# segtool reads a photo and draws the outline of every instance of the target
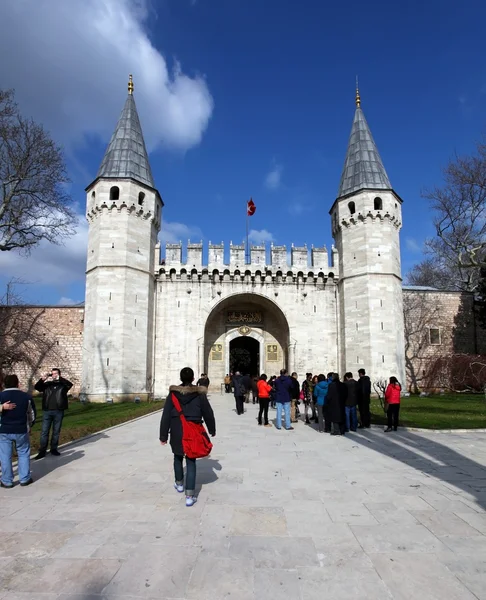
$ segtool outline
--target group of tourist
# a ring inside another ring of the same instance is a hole
[[[351,372],[346,372],[343,382],[337,373],[314,375],[308,372],[301,386],[296,372],[288,376],[287,370],[281,369],[279,377],[273,375],[269,380],[266,374],[262,374],[257,380],[236,371],[229,384],[225,378],[225,388],[228,393],[233,388],[236,404],[236,411],[238,415],[244,414],[244,404],[249,402],[250,393],[253,395],[253,403],[258,401],[260,409],[257,418],[259,426],[270,427],[268,416],[269,406],[276,408],[276,428],[280,429],[283,414],[286,429],[290,431],[294,429],[292,424],[299,421],[300,411],[299,407],[303,402],[305,423],[310,425],[314,421],[318,426],[318,431],[322,433],[326,432],[332,435],[343,435],[350,431],[355,431],[359,428],[369,428],[371,424],[370,404],[371,400],[371,382],[364,369],[359,369],[357,381]],[[391,377],[385,393],[385,405],[388,417],[388,426],[384,432],[396,431],[398,427],[401,387],[396,377]]]
[[[33,398],[27,393],[20,389],[18,375],[10,374],[5,377],[3,384],[4,389],[0,393],[0,463],[2,471],[1,475],[0,486],[8,489],[14,487],[12,463],[13,445],[15,444],[18,460],[18,473],[20,485],[27,486],[33,483],[30,467],[30,455],[31,451],[30,432],[36,417],[36,407]],[[50,442],[50,454],[54,456],[61,456],[58,448],[60,432],[65,411],[68,407],[68,392],[73,384],[62,376],[59,368],[54,368],[49,372],[42,376],[35,385],[35,389],[42,393],[42,409],[43,413],[41,437],[39,451],[34,460],[42,459],[46,456],[49,440],[50,431],[52,430]]]

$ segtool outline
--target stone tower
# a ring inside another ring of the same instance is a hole
[[[363,368],[375,379],[396,375],[400,381],[405,381],[404,348],[404,329],[399,234],[402,222],[401,213],[402,200],[393,190],[362,110],[360,95],[357,89],[356,98],[356,109],[337,199],[331,208],[332,232],[339,253],[339,352],[341,373],[351,371],[356,375],[358,368]]]
[[[130,75],[126,102],[95,179],[87,188],[87,217],[89,225],[86,288],[83,360],[81,392],[87,401],[106,401],[111,399],[115,402],[132,399],[138,395],[142,400],[151,394],[153,381],[153,361],[155,293],[154,265],[157,249],[157,236],[160,228],[163,203],[154,183],[133,94],[133,83]]]

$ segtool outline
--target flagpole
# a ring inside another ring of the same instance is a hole
[[[249,225],[248,206],[248,202],[247,200],[246,207],[246,258],[245,260],[248,265],[249,262]]]

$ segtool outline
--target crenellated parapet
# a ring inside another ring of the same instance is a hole
[[[264,244],[250,246],[249,255],[249,263],[246,259],[245,245],[235,245],[231,243],[229,247],[229,256],[225,256],[225,244],[208,244],[207,261],[204,254],[205,249],[202,242],[194,243],[189,241],[185,249],[181,243],[166,243],[165,259],[156,268],[159,275],[181,279],[194,279],[206,281],[229,281],[294,282],[299,280],[318,281],[337,279],[339,264],[336,248],[332,247],[330,262],[326,246],[313,248],[291,246],[289,251],[285,245],[279,246],[271,244],[269,248]]]
[[[338,232],[360,224],[371,223],[381,223],[388,222],[394,226],[399,231],[402,226],[401,218],[400,220],[397,215],[394,215],[389,212],[370,210],[362,213],[360,212],[339,219],[336,212],[332,225],[332,232],[334,236]]]

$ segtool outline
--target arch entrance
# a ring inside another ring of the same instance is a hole
[[[256,377],[264,372],[268,375],[278,375],[280,369],[288,366],[289,336],[289,329],[286,317],[277,304],[265,297],[252,293],[232,295],[221,301],[213,308],[206,321],[204,337],[204,370],[208,375],[215,390],[222,383],[226,374],[238,370]]]
[[[260,375],[260,345],[259,341],[251,337],[245,336],[239,336],[229,342],[229,372],[233,373],[237,371],[254,377]]]

